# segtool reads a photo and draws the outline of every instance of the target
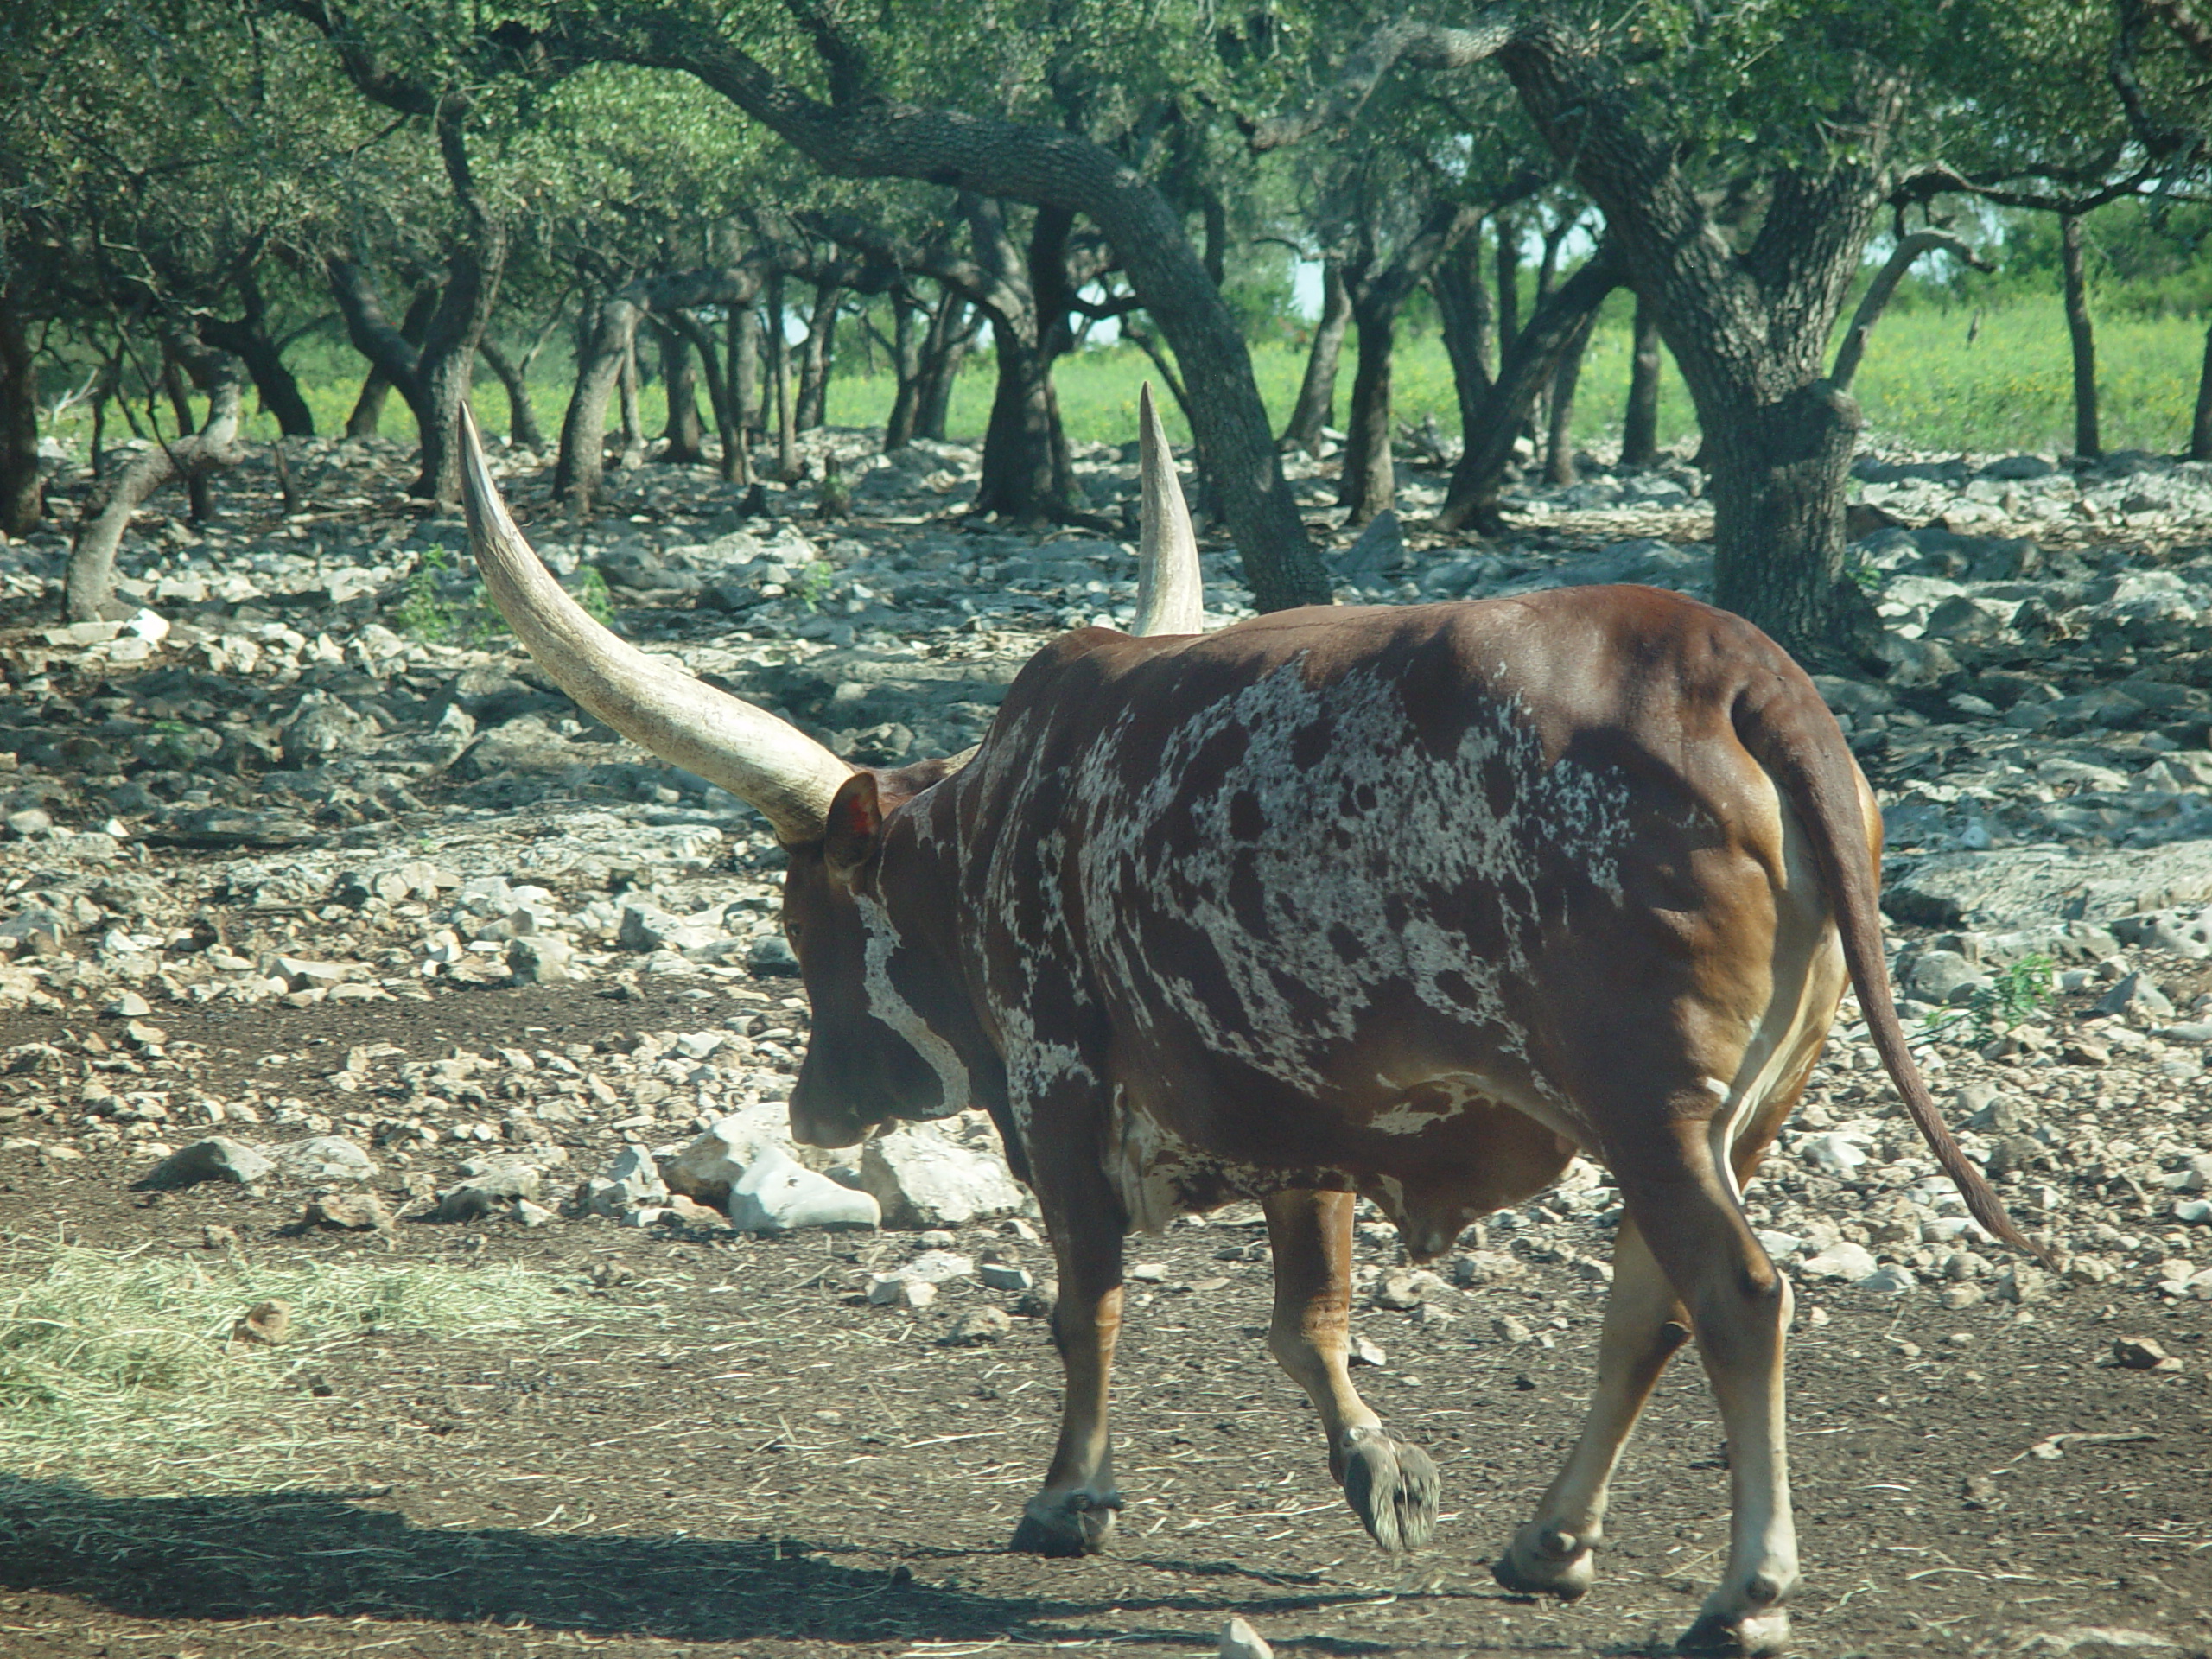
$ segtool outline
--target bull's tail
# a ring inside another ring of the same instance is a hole
[[[1879,921],[1878,865],[1866,842],[1855,766],[1834,717],[1804,676],[1789,675],[1765,698],[1746,696],[1738,704],[1737,725],[1741,740],[1781,785],[1808,837],[1821,882],[1834,910],[1846,963],[1876,1050],[1922,1136],[1961,1193],[1974,1219],[1993,1235],[2033,1255],[2046,1255],[2021,1232],[1982,1173],[1958,1147],[1911,1054],[1890,988]]]

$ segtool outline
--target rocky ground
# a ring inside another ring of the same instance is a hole
[[[645,1294],[687,1335],[644,1350],[609,1335],[581,1370],[493,1350],[365,1351],[324,1385],[361,1434],[353,1500],[76,1497],[0,1542],[0,1629],[39,1653],[166,1640],[205,1653],[353,1651],[363,1618],[428,1654],[605,1643],[640,1652],[885,1649],[946,1659],[997,1645],[1206,1643],[1234,1609],[1276,1640],[1333,1650],[1623,1651],[1687,1620],[1725,1524],[1709,1401],[1688,1367],[1664,1391],[1624,1494],[1612,1586],[1566,1614],[1503,1598],[1478,1565],[1548,1476],[1584,1392],[1617,1195],[1584,1164],[1541,1203],[1492,1217],[1432,1274],[1405,1270],[1388,1226],[1363,1225],[1358,1281],[1378,1402],[1438,1451],[1458,1519],[1412,1573],[1359,1553],[1298,1403],[1249,1338],[1266,1319],[1265,1232],[1238,1210],[1135,1246],[1143,1290],[1122,1378],[1133,1504],[1120,1557],[1070,1567],[1008,1559],[994,1548],[1049,1449],[1048,1263],[982,1122],[955,1122],[830,1156],[790,1147],[779,1125],[807,1019],[776,923],[777,851],[747,808],[618,741],[542,683],[478,601],[458,524],[398,505],[404,458],[372,443],[292,445],[296,513],[254,467],[225,481],[213,525],[145,514],[124,547],[129,620],[56,626],[60,536],[1,547],[0,1224],[19,1237],[547,1263],[591,1296]],[[1792,1128],[1746,1197],[1754,1224],[1801,1286],[1793,1412],[1810,1582],[1800,1620],[1815,1651],[2096,1650],[2202,1651],[2212,1640],[2212,468],[2123,455],[2089,470],[2019,456],[1862,461],[1853,550],[1897,639],[1885,680],[1821,682],[1885,803],[1894,973],[1938,1096],[2056,1271],[1986,1247],[1905,1121],[1849,1007]],[[580,530],[549,511],[533,465],[509,486],[548,562],[624,628],[868,761],[952,752],[977,740],[1015,669],[1054,630],[1129,616],[1135,567],[1123,537],[969,524],[973,452],[924,445],[887,461],[845,432],[810,442],[843,459],[854,516],[825,521],[808,484],[749,503],[700,472],[655,467],[616,477],[619,510]],[[1504,541],[1455,547],[1389,520],[1332,539],[1347,597],[1408,602],[1608,580],[1703,588],[1710,523],[1690,467],[1620,476],[1593,462],[1577,486],[1516,492]],[[378,1567],[255,1569],[239,1539],[274,1522]],[[1135,452],[1095,450],[1079,466],[1101,525],[1128,525]],[[1211,614],[1242,613],[1228,552],[1206,555]],[[1332,467],[1299,463],[1300,493],[1325,530]],[[566,1483],[558,1523],[518,1500],[539,1478]],[[134,1566],[97,1542],[134,1503]],[[1441,476],[1410,474],[1408,521],[1440,500]]]

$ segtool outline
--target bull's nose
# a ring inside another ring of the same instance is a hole
[[[859,1113],[852,1107],[850,1092],[833,1084],[823,1084],[809,1066],[803,1068],[790,1103],[790,1122],[793,1138],[800,1145],[828,1148],[851,1146],[862,1140],[866,1128]]]

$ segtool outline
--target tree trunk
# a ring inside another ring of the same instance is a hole
[[[918,393],[915,436],[938,442],[946,442],[950,401],[964,358],[971,347],[979,320],[971,315],[966,300],[947,290],[933,315],[929,335],[925,342],[923,382]]]
[[[162,361],[162,384],[176,422],[180,440],[193,431],[194,423],[186,378],[174,349],[165,345]],[[215,512],[208,476],[204,470],[186,469],[184,474],[188,495],[188,522],[200,526],[213,521]]]
[[[346,427],[348,437],[375,435],[387,391],[397,390],[409,405],[421,431],[429,423],[420,375],[420,342],[427,338],[430,322],[442,305],[440,289],[428,283],[416,291],[402,324],[395,328],[385,315],[373,276],[351,260],[331,258],[326,267],[331,290],[346,325],[349,341],[372,365]]]
[[[1348,523],[1362,524],[1392,505],[1395,495],[1395,472],[1391,451],[1391,380],[1395,306],[1354,305],[1358,353],[1338,500],[1348,512]]]
[[[984,444],[981,479],[974,510],[1026,522],[1050,517],[1065,506],[1067,491],[1056,459],[1065,451],[1050,377],[1050,359],[1024,338],[1016,325],[995,317],[992,321],[997,382]]]
[[[1342,343],[1351,317],[1351,307],[1341,261],[1332,258],[1323,261],[1323,305],[1316,321],[1298,398],[1281,440],[1281,446],[1318,454],[1323,429],[1332,419],[1335,389]]]
[[[1549,484],[1564,486],[1578,482],[1571,429],[1576,390],[1583,361],[1593,330],[1595,312],[1587,316],[1562,353],[1549,383],[1549,405],[1547,435],[1546,479]]]
[[[509,441],[512,447],[540,452],[546,447],[544,435],[537,421],[524,370],[506,356],[496,342],[487,335],[479,341],[479,353],[505,389],[509,413]]]
[[[1635,306],[1630,378],[1623,425],[1621,468],[1641,471],[1656,467],[1659,459],[1657,438],[1661,349],[1656,308],[1640,294]]]
[[[1499,375],[1471,417],[1463,405],[1465,446],[1436,524],[1439,530],[1457,531],[1471,525],[1486,536],[1503,534],[1505,526],[1497,504],[1516,442],[1540,392],[1552,379],[1563,353],[1623,277],[1618,251],[1609,242],[1532,310],[1527,327],[1505,345]]]
[[[667,326],[678,334],[699,356],[698,378],[705,385],[722,455],[720,475],[725,482],[734,481],[731,467],[734,458],[742,454],[742,443],[732,410],[729,388],[712,331],[689,311],[680,310],[671,313]]]
[[[1520,259],[1519,224],[1511,215],[1499,214],[1494,221],[1496,232],[1497,319],[1500,340],[1509,342],[1516,339],[1521,330],[1519,276]]]
[[[0,291],[0,533],[20,537],[38,530],[43,517],[43,478],[38,454],[39,422],[38,372],[16,293],[12,286]]]
[[[2081,214],[2063,213],[2059,215],[2065,311],[2070,337],[2075,422],[2074,453],[2080,457],[2094,458],[2101,454],[2098,415],[2098,391],[2093,325],[2087,302]]]
[[[832,282],[818,286],[801,358],[798,393],[795,411],[795,426],[803,432],[821,428],[825,423],[827,387],[834,359],[834,339],[838,313],[843,295],[842,284]]]
[[[1832,660],[1839,645],[1862,657],[1871,655],[1880,630],[1871,602],[1844,575],[1843,502],[1846,478],[1862,417],[1853,398],[1816,379],[1777,403],[1715,410],[1700,404],[1705,454],[1714,512],[1715,602],[1750,617],[1811,666]],[[1839,620],[1849,632],[1838,640]]]
[[[704,460],[704,433],[696,398],[697,373],[688,336],[668,321],[658,324],[667,411],[662,461],[670,464],[693,465]]]
[[[2208,327],[2203,360],[2193,418],[2189,458],[2194,461],[2212,461],[2212,327]]]
[[[773,392],[779,480],[788,485],[798,479],[795,412],[790,370],[790,353],[784,297],[784,278],[781,272],[772,273],[767,281],[767,369]]]
[[[1136,295],[1167,336],[1192,391],[1202,469],[1216,483],[1256,603],[1262,610],[1330,601],[1332,587],[1296,512],[1237,322],[1185,235],[1179,214],[1156,188],[1103,147],[1069,130],[854,96],[824,105],[781,81],[765,65],[682,12],[659,9],[626,16],[620,28],[604,27],[582,10],[561,9],[550,28],[566,47],[596,56],[689,73],[785,138],[817,164],[840,176],[916,178],[986,196],[1052,207],[1086,216],[1111,244]]]
[[[726,326],[732,418],[740,439],[734,463],[726,455],[723,475],[728,481],[748,486],[753,482],[751,448],[760,424],[760,333],[749,302],[729,308]]]
[[[261,409],[276,418],[281,436],[314,436],[314,420],[295,377],[283,360],[282,347],[268,329],[265,302],[257,283],[249,275],[237,283],[244,314],[236,322],[208,316],[198,322],[197,334],[206,344],[239,358],[256,387]]]
[[[467,109],[465,94],[448,93],[439,99],[434,120],[442,160],[462,222],[460,232],[451,239],[447,256],[448,280],[425,335],[419,364],[422,429],[422,470],[409,492],[416,498],[449,504],[460,499],[460,412],[468,396],[479,346],[497,301],[507,252],[506,223],[474,182],[464,137]]]
[[[636,338],[634,330],[626,346],[618,376],[618,388],[620,425],[617,461],[620,470],[633,470],[642,464],[645,449],[639,400],[639,371]]]
[[[564,416],[554,486],[555,495],[579,513],[587,512],[598,494],[603,475],[607,409],[620,378],[643,309],[627,289],[613,296],[601,305],[585,350],[580,355],[576,381]]]
[[[1462,426],[1463,454],[1478,441],[1478,424],[1484,420],[1495,383],[1491,367],[1494,331],[1491,293],[1480,270],[1481,249],[1471,238],[1442,261],[1432,279],[1432,289],[1437,301],[1441,335],[1452,368]]]
[[[910,445],[914,436],[923,377],[925,327],[917,326],[922,308],[904,290],[894,290],[889,297],[893,316],[892,364],[895,385],[894,396],[886,424],[883,450],[887,454]]]
[[[238,463],[244,453],[237,441],[244,377],[238,360],[224,353],[201,370],[208,378],[210,405],[207,419],[198,435],[156,444],[142,453],[115,478],[105,496],[80,523],[64,578],[64,614],[68,622],[104,620],[114,607],[114,565],[119,543],[135,511],[160,487],[181,474],[188,480]]]

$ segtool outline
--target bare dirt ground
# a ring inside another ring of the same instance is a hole
[[[674,1236],[586,1222],[537,1231],[401,1224],[393,1240],[285,1236],[299,1200],[226,1189],[145,1195],[96,1157],[57,1171],[18,1154],[0,1163],[0,1229],[172,1253],[200,1252],[207,1224],[232,1227],[251,1255],[391,1249],[401,1259],[524,1263],[571,1280],[586,1304],[648,1304],[652,1313],[543,1357],[486,1343],[373,1338],[306,1377],[276,1432],[342,1440],[327,1478],[265,1494],[140,1499],[17,1482],[4,1501],[41,1519],[0,1558],[0,1653],[30,1655],[540,1654],[957,1655],[1006,1648],[1203,1649],[1239,1612],[1282,1649],[1346,1654],[1616,1654],[1644,1652],[1682,1627],[1721,1558],[1728,1515],[1715,1412],[1694,1364],[1669,1374],[1622,1477],[1605,1573],[1587,1602],[1562,1610],[1499,1591],[1485,1563],[1557,1465],[1586,1394],[1602,1287],[1543,1267],[1451,1325],[1369,1312],[1359,1326],[1386,1350],[1369,1395],[1440,1463],[1447,1516],[1433,1548],[1401,1562],[1375,1553],[1328,1482],[1311,1415],[1260,1345],[1270,1284],[1257,1225],[1188,1226],[1132,1245],[1147,1279],[1125,1335],[1117,1380],[1126,1516],[1111,1554],[1080,1562],[1012,1556],[1002,1543],[1050,1452],[1058,1374],[1041,1321],[1023,1319],[997,1347],[948,1348],[940,1338],[978,1287],[913,1314],[864,1306],[855,1292],[875,1239],[820,1233],[774,1242]],[[2126,1319],[2187,1358],[2179,1376],[2113,1368],[2113,1314],[2080,1294],[2033,1310],[1956,1310],[1842,1289],[1808,1298],[1791,1355],[1796,1482],[1808,1580],[1797,1602],[1800,1649],[1821,1655],[2010,1651],[2022,1634],[2123,1626],[2201,1653],[2212,1644],[2212,1398],[2201,1315],[2133,1312]],[[712,1019],[698,1000],[614,1003],[575,988],[456,990],[399,1010],[255,1008],[170,1015],[172,1042],[204,1042],[219,1068],[314,1041],[391,1040],[417,1053]],[[1510,1345],[1486,1329],[1485,1313],[1521,1319],[1540,1340]]]
[[[1234,1212],[1130,1243],[1136,1280],[1116,1377],[1122,1522],[1109,1554],[1071,1563],[1010,1555],[1003,1546],[1050,1453],[1059,1379],[1042,1319],[1020,1316],[995,1345],[945,1344],[963,1310],[1014,1299],[962,1279],[918,1312],[866,1305],[867,1271],[911,1253],[912,1236],[804,1233],[776,1241],[582,1217],[527,1230],[509,1218],[448,1226],[404,1217],[388,1235],[302,1231],[299,1188],[137,1192],[146,1143],[89,1135],[67,1155],[28,1138],[0,1152],[0,1234],[212,1262],[207,1228],[229,1228],[254,1262],[357,1257],[486,1269],[519,1262],[567,1287],[577,1322],[542,1342],[365,1333],[296,1368],[268,1408],[267,1439],[301,1446],[299,1479],[250,1490],[150,1497],[0,1471],[0,1656],[518,1656],[563,1653],[927,1659],[1064,1649],[1201,1652],[1241,1613],[1281,1651],[1351,1656],[1633,1655],[1661,1648],[1688,1624],[1725,1557],[1729,1506],[1717,1412],[1689,1358],[1665,1378],[1620,1478],[1599,1587],[1564,1609],[1500,1591],[1486,1566],[1559,1465],[1587,1396],[1604,1291],[1582,1261],[1529,1255],[1525,1276],[1465,1296],[1443,1319],[1362,1306],[1355,1327],[1383,1352],[1362,1384],[1386,1420],[1437,1458],[1446,1515],[1433,1546],[1404,1560],[1376,1553],[1331,1484],[1312,1414],[1261,1344],[1271,1287],[1262,1228]],[[2049,1177],[2132,1217],[2128,1277],[1947,1310],[1934,1294],[1803,1286],[1790,1357],[1794,1471],[1806,1580],[1794,1603],[1801,1653],[2212,1655],[2212,1300],[2149,1294],[2161,1195],[2063,1162]],[[324,1080],[348,1049],[388,1043],[408,1060],[608,1044],[638,1033],[741,1026],[790,982],[598,969],[565,985],[471,984],[414,972],[425,943],[396,953],[400,1001],[169,1000],[151,1013],[199,1090],[354,1119]],[[55,995],[0,1015],[0,1044],[123,1042],[107,995],[49,979]],[[313,941],[332,912],[253,905],[244,890],[207,908],[217,936],[244,956]],[[2054,1127],[2108,1103],[2113,1073],[2016,1055],[2005,1063]],[[456,780],[435,772],[346,844],[439,848]],[[67,678],[9,692],[10,709],[32,723],[130,709],[129,677]],[[394,1211],[446,1181],[467,1144],[447,1141],[417,1162],[380,1145],[376,1189]],[[133,872],[198,894],[226,856],[149,837]],[[606,1122],[565,1135],[576,1179],[600,1172],[618,1141]],[[989,1225],[961,1233],[957,1249],[1010,1250],[1043,1274],[1046,1250]],[[2115,1366],[2117,1337],[2152,1338],[2182,1363],[2164,1373]],[[1872,1221],[1879,1185],[1834,1186],[1834,1219]],[[1838,1061],[1815,1103],[1872,1099]],[[2181,1007],[2212,986],[2196,962],[2166,983]],[[1941,752],[1945,768],[2006,734],[1990,725]],[[1363,1229],[1362,1262],[1397,1262],[1393,1235]],[[1604,1256],[1599,1217],[1552,1222]],[[64,1100],[39,1133],[92,1126]],[[2170,1109],[2155,1078],[2124,1109]]]

